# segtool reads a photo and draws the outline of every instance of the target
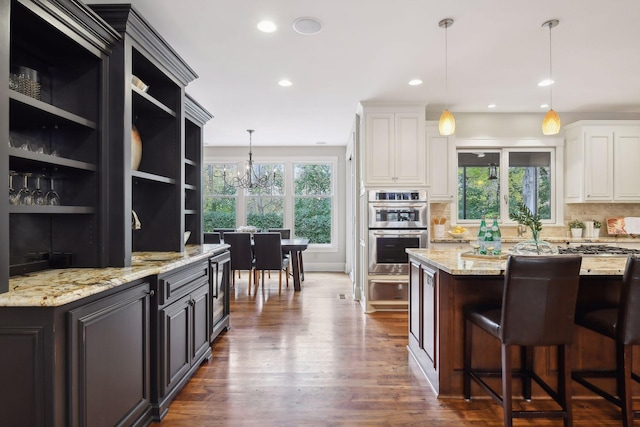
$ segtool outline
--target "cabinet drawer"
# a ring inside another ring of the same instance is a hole
[[[196,264],[187,266],[182,269],[170,273],[166,275],[159,276],[158,281],[158,301],[159,305],[163,305],[181,297],[193,289],[194,285],[201,284],[203,280],[208,281],[209,275],[208,260],[204,260]]]

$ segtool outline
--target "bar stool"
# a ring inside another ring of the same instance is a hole
[[[510,256],[507,261],[503,291],[502,304],[469,305],[464,308],[464,395],[468,401],[471,396],[471,379],[479,384],[503,409],[505,426],[512,426],[513,418],[563,418],[565,426],[572,426],[571,393],[570,345],[572,341],[574,325],[574,315],[578,291],[581,257],[572,255],[551,256]],[[472,368],[472,342],[474,325],[482,329],[501,342],[501,371],[480,370]],[[513,411],[512,406],[512,380],[514,376],[522,379],[522,391],[525,400],[531,400],[531,383],[532,379],[559,404],[560,410]],[[533,371],[533,350],[534,346],[558,346],[558,386],[556,392]],[[511,349],[513,345],[521,347],[521,368],[512,371]],[[502,397],[484,381],[484,377],[502,377]]]
[[[614,404],[621,408],[623,426],[631,427],[639,412],[633,410],[632,401],[632,379],[640,383],[640,377],[632,372],[633,362],[633,346],[640,344],[640,259],[631,255],[627,260],[624,274],[618,307],[599,307],[591,308],[578,306],[576,314],[576,324],[614,340],[616,352],[616,370],[577,370],[572,373],[572,377],[575,381]],[[616,384],[617,396],[614,396],[596,385],[586,378],[615,378]]]

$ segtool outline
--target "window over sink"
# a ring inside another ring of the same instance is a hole
[[[561,192],[557,187],[563,183],[558,177],[562,172],[562,140],[553,138],[553,142],[533,143],[529,141],[463,140],[457,143],[457,200],[455,212],[457,223],[478,223],[483,215],[487,218],[497,218],[503,224],[514,224],[509,218],[509,210],[522,200],[534,213],[539,213],[544,223],[552,224],[562,220],[562,205],[556,201]]]

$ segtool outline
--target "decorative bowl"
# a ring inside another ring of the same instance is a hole
[[[448,232],[453,238],[457,238],[459,239],[463,238],[468,235],[468,230],[463,231],[465,232],[459,232],[459,233],[452,231],[448,231]]]

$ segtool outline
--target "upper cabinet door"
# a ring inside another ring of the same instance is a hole
[[[426,137],[427,139],[427,185],[429,185],[429,197],[430,201],[453,202],[456,189],[455,159],[456,155],[455,143],[453,141],[454,136],[443,136],[439,134],[436,122],[427,125]]]
[[[601,129],[591,129],[585,132],[585,200],[592,201],[611,201],[613,198],[613,130],[609,128],[603,128]]]
[[[409,109],[405,108],[395,112],[391,106],[385,111],[367,112],[366,106],[364,113],[364,136],[361,140],[365,155],[364,169],[365,185],[383,185],[388,186],[401,185],[422,186],[426,185],[426,151],[425,147],[424,114],[423,108],[418,107]]]
[[[636,184],[640,179],[640,169],[637,165],[640,161],[640,121],[581,121],[566,126],[565,157],[565,203],[600,202],[640,202],[640,187]]]
[[[614,176],[614,199],[618,201],[626,201],[635,202],[640,201],[640,167],[640,126],[616,131],[614,135],[613,150]]]

